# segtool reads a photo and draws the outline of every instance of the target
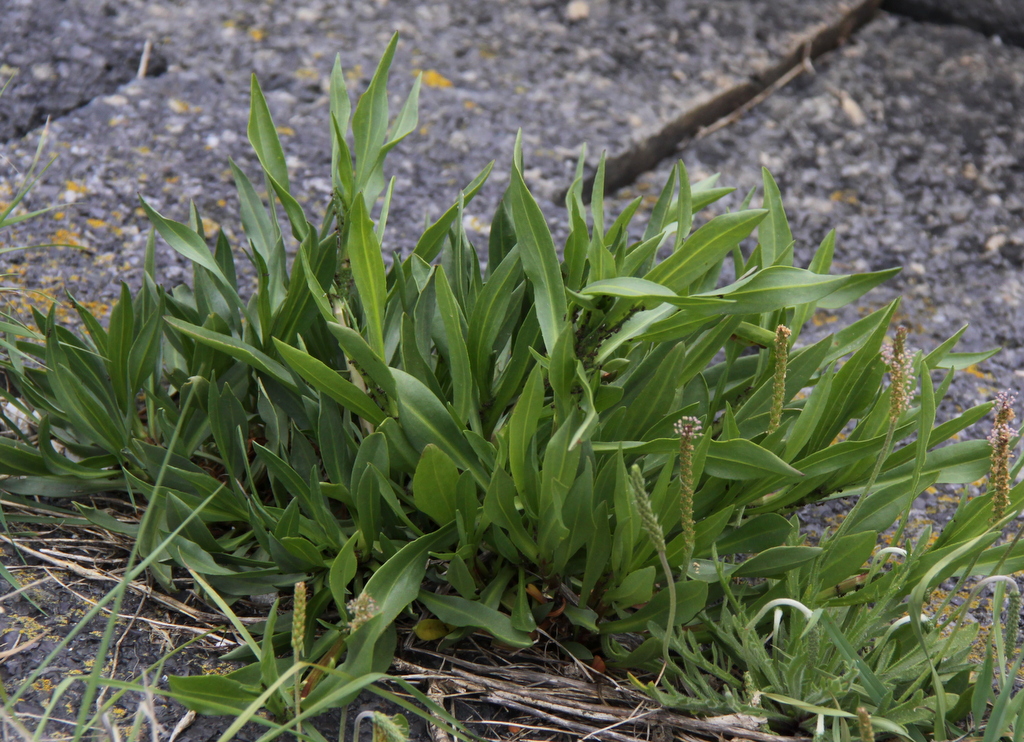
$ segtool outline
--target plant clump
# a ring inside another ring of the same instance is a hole
[[[526,183],[520,142],[485,245],[472,244],[462,216],[491,172],[487,167],[422,235],[410,255],[385,264],[387,217],[397,190],[384,171],[385,156],[416,127],[419,81],[393,118],[386,89],[395,40],[354,107],[337,62],[330,83],[333,189],[322,224],[312,224],[294,195],[276,127],[255,77],[248,130],[267,196],[232,162],[245,241],[205,234],[197,207],[178,223],[141,202],[153,224],[141,290],[124,289],[106,327],[78,303],[84,332],[73,332],[37,310],[34,329],[9,317],[0,328],[1,368],[17,390],[0,395],[37,426],[0,435],[0,488],[10,503],[55,496],[78,498],[76,517],[134,536],[140,563],[166,591],[190,586],[228,616],[242,599],[295,589],[290,621],[277,600],[259,629],[235,621],[245,644],[228,656],[249,664],[227,676],[171,677],[169,693],[195,710],[251,718],[264,706],[281,732],[374,688],[392,663],[399,627],[444,650],[475,634],[502,648],[529,648],[546,635],[575,660],[626,673],[657,701],[696,714],[751,713],[781,733],[944,738],[983,727],[989,711],[967,657],[975,632],[968,624],[947,639],[922,612],[927,595],[946,579],[1011,572],[1024,568],[1024,551],[1017,541],[994,545],[1002,529],[1024,506],[1024,491],[1008,461],[1016,437],[1003,398],[992,443],[957,439],[994,407],[984,403],[936,425],[936,408],[956,372],[993,354],[955,352],[963,330],[927,353],[910,354],[901,328],[891,351],[883,348],[898,302],[882,307],[832,335],[802,343],[802,331],[817,310],[847,306],[897,271],[834,275],[835,232],[824,239],[805,268],[794,264],[794,242],[776,181],[763,171],[763,204],[705,217],[700,212],[732,192],[712,178],[691,184],[682,161],[673,170],[641,231],[632,226],[640,198],[610,221],[603,210],[603,158],[585,206],[583,154],[565,201],[569,234],[559,249]],[[879,540],[928,486],[978,481],[996,460],[993,497],[965,500],[947,529],[903,542],[897,564]],[[799,507],[843,496],[859,500],[838,531],[813,547],[800,535]],[[155,281],[156,235],[193,263],[193,284],[166,290]],[[88,494],[114,490],[129,493],[141,519],[129,524],[89,502]],[[243,300],[235,266],[242,256],[255,265],[259,285]],[[453,730],[456,722],[419,692],[437,722]]]

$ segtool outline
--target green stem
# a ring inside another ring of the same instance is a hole
[[[670,601],[668,619],[665,633],[663,639],[663,656],[664,664],[659,678],[659,682],[669,664],[669,656],[670,640],[671,636],[674,632],[676,608],[676,590],[674,576],[671,568],[668,562],[665,549],[659,549],[658,553],[661,564],[667,580]]]
[[[835,534],[829,541],[834,541],[844,534],[847,529],[847,525],[851,522],[868,497],[879,475],[884,462],[889,456],[898,420],[890,419],[889,425],[883,447],[874,467],[864,491],[850,512],[840,525]]]

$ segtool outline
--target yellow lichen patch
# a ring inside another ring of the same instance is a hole
[[[253,40],[259,42],[263,40],[266,36],[265,30],[258,28],[249,29],[248,34]]]
[[[279,135],[288,136],[294,136],[295,134],[294,129],[288,126],[280,125],[282,126],[276,126],[276,130]]]
[[[176,114],[184,114],[192,112],[196,112],[200,110],[196,107],[192,106],[184,100],[173,98],[167,102],[168,107]]]
[[[78,193],[83,194],[87,192],[87,190],[85,186],[74,181],[68,180],[65,184],[65,189],[74,193]]]
[[[465,100],[463,104],[466,109],[471,110],[476,108],[477,106],[476,102],[469,100]]]
[[[313,81],[319,79],[319,73],[317,69],[310,67],[303,67],[296,70],[294,74],[298,79],[302,80]]]
[[[54,244],[60,245],[81,246],[80,240],[80,234],[66,229],[58,229],[54,234],[52,240]]]
[[[31,641],[38,639],[44,638],[49,634],[48,629],[35,619],[29,616],[22,616],[14,614],[8,614],[8,620],[16,629],[21,638],[21,641]]]
[[[203,217],[202,220],[203,231],[208,237],[214,234],[221,229],[219,222],[207,217]]]
[[[107,223],[103,220],[94,218],[89,218],[91,219],[87,219],[87,224],[91,227],[95,229],[101,229],[106,227]]]
[[[424,85],[433,88],[449,88],[453,86],[453,83],[447,78],[435,70],[431,69],[424,72],[422,80]]]
[[[66,212],[62,211],[57,211],[52,214],[54,220],[62,220],[66,217]]]
[[[205,675],[227,675],[238,669],[238,665],[225,661],[217,659],[212,659],[200,663]]]
[[[858,198],[856,192],[848,189],[834,191],[830,196],[830,200],[855,205],[860,203]]]
[[[972,364],[963,369],[965,373],[967,373],[980,379],[990,380],[994,377],[990,373],[980,370],[977,366],[977,364]]]
[[[38,692],[48,694],[52,692],[54,687],[51,681],[47,678],[42,678],[31,685]]]
[[[345,77],[349,83],[354,83],[359,81],[363,75],[363,68],[361,64],[356,64],[349,70],[345,72]]]
[[[814,325],[819,327],[824,325],[833,323],[838,320],[838,316],[834,315],[822,310],[817,310],[811,319]]]

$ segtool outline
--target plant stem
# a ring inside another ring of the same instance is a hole
[[[670,637],[674,633],[676,609],[676,589],[674,576],[671,568],[668,562],[666,551],[659,548],[658,553],[661,564],[666,577],[670,603],[667,623],[662,646],[664,664],[658,678],[659,683],[669,664]]]
[[[879,475],[885,459],[889,457],[898,420],[890,418],[885,440],[882,449],[863,492],[857,502],[843,521],[830,541],[834,541],[846,532],[848,523],[852,522],[854,515],[857,514],[868,497]]]

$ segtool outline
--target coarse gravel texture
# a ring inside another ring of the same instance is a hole
[[[963,28],[913,23],[887,14],[863,30],[850,45],[821,59],[815,76],[804,75],[733,125],[684,147],[680,154],[694,179],[721,172],[721,182],[739,189],[723,207],[735,207],[749,188],[762,185],[758,164],[767,167],[777,179],[795,236],[797,263],[805,265],[830,228],[837,231],[836,269],[849,272],[902,267],[903,274],[870,296],[875,306],[901,294],[905,317],[912,322],[920,343],[939,341],[968,321],[963,347],[974,351],[1000,346],[1006,349],[989,364],[994,375],[986,390],[1017,385],[1024,365],[1024,328],[1021,324],[1021,303],[1024,298],[1024,129],[1018,124],[1024,114],[1024,49],[996,44],[980,34]],[[618,194],[624,199],[654,191],[666,179],[670,163]]]
[[[9,82],[0,104],[0,142],[20,137],[44,123],[48,117],[56,118],[87,104],[97,96],[111,93],[137,75],[146,37],[128,24],[118,23],[118,3],[36,2],[32,0],[6,0],[1,8],[3,32],[0,36],[0,87]],[[147,75],[156,76],[166,71],[167,63],[159,53],[150,53]]]
[[[490,183],[470,209],[470,235],[483,239],[492,208],[504,188],[516,130],[523,129],[528,182],[551,218],[561,211],[552,200],[568,185],[581,144],[588,142],[592,153],[620,148],[693,104],[771,65],[807,30],[840,16],[850,3],[746,0],[728,3],[590,0],[585,16],[571,18],[564,3],[511,1],[482,4],[466,0],[420,4],[400,2],[307,2],[303,6],[185,0],[170,5],[128,1],[112,7],[95,0],[41,1],[36,12],[59,16],[65,5],[78,8],[81,22],[139,41],[149,36],[169,65],[166,75],[132,82],[53,122],[49,135],[59,158],[30,199],[33,206],[68,203],[49,218],[14,229],[7,239],[14,244],[64,244],[73,246],[23,253],[12,260],[15,284],[59,295],[63,286],[102,312],[117,295],[119,279],[137,285],[147,224],[138,209],[137,193],[170,216],[184,221],[191,198],[214,229],[220,223],[237,244],[237,211],[227,158],[232,157],[253,178],[259,171],[245,139],[250,71],[258,75],[280,130],[299,200],[314,214],[321,211],[330,186],[327,81],[335,54],[340,54],[353,93],[361,92],[393,31],[402,34],[392,72],[397,108],[417,70],[425,71],[419,129],[390,156],[397,184],[386,250],[410,251],[425,218],[437,217],[488,161],[498,161]],[[0,155],[23,171],[37,145],[39,130],[0,148]],[[171,284],[187,278],[186,262],[161,244],[157,258],[161,281]],[[30,74],[19,74],[10,87],[16,98],[50,95]],[[0,200],[11,196],[15,170],[0,168]],[[33,48],[47,41],[28,28],[24,46]]]
[[[767,167],[778,181],[796,242],[796,263],[804,266],[830,229],[837,229],[835,271],[847,272],[903,268],[897,278],[867,295],[857,306],[814,317],[820,333],[845,326],[867,311],[902,296],[898,318],[912,328],[911,345],[928,351],[968,322],[960,349],[974,351],[1003,347],[997,357],[958,375],[940,417],[993,398],[999,389],[1020,389],[1024,375],[1024,329],[1021,304],[1024,299],[1024,127],[1024,49],[1001,44],[962,27],[917,23],[892,15],[884,15],[863,29],[847,47],[822,57],[815,65],[817,74],[802,76],[735,123],[707,137],[684,145],[680,154],[694,180],[721,172],[721,183],[738,189],[718,210],[736,207],[750,188],[761,188],[760,165]],[[924,495],[914,506],[919,522],[946,520],[957,502],[948,491]],[[668,162],[618,194],[620,206],[637,195],[656,194],[672,166]],[[818,511],[818,517],[840,515],[849,505],[841,501]],[[969,434],[984,437],[986,421]]]

